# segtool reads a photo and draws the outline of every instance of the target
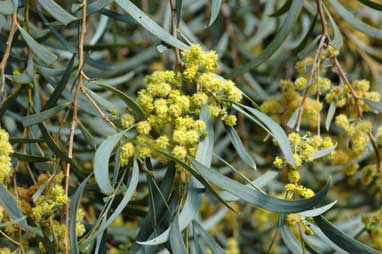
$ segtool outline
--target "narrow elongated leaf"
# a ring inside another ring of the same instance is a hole
[[[293,51],[293,54],[297,54],[302,50],[304,49],[308,42],[311,37],[312,34],[314,30],[318,15],[316,14],[313,20],[312,21],[310,26],[302,41],[299,44]]]
[[[376,254],[380,251],[375,250],[356,240],[346,234],[331,223],[323,216],[318,216],[313,218],[318,226],[327,237],[334,243],[339,247],[344,250],[351,254],[357,254],[361,253],[366,254]]]
[[[188,49],[188,46],[170,34],[166,31],[150,18],[135,5],[131,1],[127,0],[116,0],[116,3],[126,12],[148,31],[166,43],[182,50]]]
[[[50,161],[51,159],[52,158],[35,155],[27,154],[24,153],[14,152],[13,156],[18,159],[22,161],[33,162],[41,162]]]
[[[343,19],[353,27],[361,32],[366,34],[372,37],[382,39],[382,30],[379,28],[374,27],[367,24],[363,22],[358,19],[349,11],[344,7],[336,0],[329,0],[329,1],[332,6]]]
[[[337,201],[334,201],[326,205],[316,208],[302,212],[298,213],[299,215],[309,217],[313,217],[318,216],[324,213],[330,209],[335,205]]]
[[[19,26],[18,28],[22,36],[29,47],[35,55],[41,59],[44,63],[49,64],[53,63],[57,58],[57,56],[44,46],[40,44],[31,37],[23,28]]]
[[[332,101],[329,107],[329,108],[325,122],[326,131],[327,130],[329,130],[330,126],[336,111],[336,101]]]
[[[111,184],[109,176],[109,162],[111,154],[115,147],[122,137],[126,132],[126,130],[124,130],[107,138],[98,148],[96,151],[94,159],[94,172],[96,181],[102,192],[106,194],[111,194],[114,190]]]
[[[79,209],[80,201],[82,195],[84,191],[88,181],[91,176],[92,175],[87,176],[78,187],[76,191],[70,199],[69,214],[69,228],[70,252],[71,254],[75,254],[79,253],[78,249],[77,238],[76,228],[77,218],[77,210]]]
[[[287,0],[280,8],[273,13],[268,16],[273,17],[278,17],[284,14],[289,11],[290,8],[292,4],[293,0]]]
[[[111,86],[107,85],[103,83],[95,82],[93,82],[91,83],[101,87],[102,87],[112,92],[117,96],[121,98],[126,104],[127,106],[131,108],[133,114],[139,119],[143,119],[145,116],[145,114],[143,110],[135,101],[135,100],[130,97],[129,96],[118,89]]]
[[[266,130],[275,138],[279,145],[285,157],[290,165],[295,166],[295,163],[289,140],[284,130],[271,118],[265,114],[258,110],[247,106],[241,105],[241,107],[242,107],[251,113],[261,122],[268,128],[264,129]],[[233,105],[235,109],[239,108],[237,105]]]
[[[362,98],[363,101],[370,107],[375,110],[379,113],[382,113],[382,106],[381,102],[377,102],[366,98]]]
[[[213,254],[225,254],[224,250],[221,247],[208,233],[196,220],[193,220],[192,224],[194,227],[199,233],[206,243],[207,243],[211,250]]]
[[[265,173],[250,183],[252,184],[246,184],[247,187],[253,187],[250,185],[253,185],[260,189],[266,185],[272,180],[280,173],[276,171],[269,171]],[[219,194],[224,200],[228,202],[233,202],[241,200],[236,196],[227,191],[223,191],[219,192]]]
[[[236,131],[233,127],[226,128],[226,129],[230,137],[232,143],[237,153],[243,161],[244,162],[252,169],[256,169],[256,163],[245,149],[243,143],[242,143],[240,138]]]
[[[0,204],[11,218],[15,220],[20,220],[20,218],[24,218],[25,217],[19,209],[18,206],[17,202],[1,182],[0,185]],[[31,227],[31,226],[27,224],[26,220],[25,219],[20,221],[16,223],[26,230],[35,234],[42,237],[43,235],[40,229],[39,228]]]
[[[333,37],[331,43],[332,46],[339,50],[342,48],[343,44],[343,37],[341,32],[332,16],[325,6],[324,5],[324,9],[329,18],[330,23],[333,31]]]
[[[132,197],[135,191],[138,184],[139,176],[139,170],[138,163],[136,159],[134,159],[134,163],[133,164],[131,180],[130,180],[129,184],[127,184],[128,187],[122,199],[109,218],[102,223],[95,233],[81,245],[81,248],[86,247],[92,241],[101,233],[105,231],[122,212]]]
[[[56,116],[58,112],[59,112],[66,108],[69,104],[70,103],[65,103],[54,107],[38,113],[24,117],[23,121],[23,125],[26,126],[30,126],[39,123]]]
[[[336,149],[337,145],[337,144],[334,145],[328,148],[322,150],[316,151],[313,155],[313,159],[315,160],[323,157],[329,154]]]
[[[176,7],[175,5],[176,11],[177,24],[179,27],[180,19],[181,19],[182,5],[183,1],[181,0],[176,0]]]
[[[208,26],[211,26],[216,20],[219,14],[221,6],[222,0],[211,0],[211,13],[209,22]]]
[[[143,220],[140,225],[140,231],[136,237],[137,241],[143,241],[149,238],[149,236],[153,234],[152,222],[151,218],[155,215],[161,217],[165,213],[167,208],[163,199],[159,196],[163,196],[166,201],[169,197],[175,174],[175,165],[171,165],[168,169],[160,185],[158,192],[154,193],[154,200],[158,200],[154,204],[154,209],[148,212]],[[138,249],[146,248],[143,246],[141,246],[136,243],[135,242],[130,250],[133,253],[138,253]],[[160,195],[159,191],[162,193]]]
[[[358,0],[358,1],[367,6],[373,9],[377,10],[382,11],[382,3],[378,3],[374,1],[370,0]]]
[[[34,69],[32,53],[28,55],[28,60],[26,69],[19,75],[6,75],[6,76],[8,79],[13,81],[18,84],[24,84],[31,83],[33,80],[33,69]]]
[[[46,143],[52,152],[62,160],[70,164],[79,176],[83,175],[83,171],[81,171],[81,169],[74,160],[70,159],[67,154],[67,153],[63,151],[53,138],[49,133],[43,122],[39,123],[39,128],[44,139]]]
[[[77,18],[72,15],[63,8],[53,0],[38,0],[38,1],[43,8],[58,21],[62,24],[64,25],[68,25],[71,22],[77,19]]]
[[[298,113],[298,109],[296,109],[293,113],[289,120],[288,119],[287,126],[292,129],[295,127],[295,126],[297,122]]]
[[[300,13],[303,6],[304,2],[303,0],[294,0],[285,20],[282,26],[276,34],[275,38],[272,41],[261,53],[249,62],[232,70],[232,71],[229,75],[230,78],[233,78],[245,73],[254,68],[255,68],[269,59],[281,46],[286,39],[293,27]]]
[[[326,184],[321,191],[317,193],[314,197],[308,199],[296,200],[286,200],[275,198],[264,193],[258,190],[244,185],[221,174],[217,170],[208,168],[196,161],[192,159],[190,159],[193,166],[203,177],[223,189],[242,199],[247,202],[259,207],[272,211],[282,213],[292,213],[304,211],[312,208],[320,202],[326,195],[329,189],[331,184],[331,180],[329,179]]]
[[[169,237],[171,248],[171,249],[173,252],[174,253],[187,253],[185,243],[184,245],[182,234],[180,230],[179,219],[178,215],[176,215],[175,218],[170,227]]]
[[[93,2],[89,4],[88,3],[87,10],[87,15],[90,15],[99,11],[111,4],[114,1],[112,0],[97,0]],[[78,17],[81,17],[81,13],[78,13]]]
[[[55,89],[49,98],[44,107],[46,109],[48,109],[54,106],[64,90],[65,90],[66,85],[67,85],[70,78],[71,73],[74,71],[74,61],[76,57],[76,53],[75,55],[74,53],[68,65],[63,74],[61,79],[58,83]]]
[[[309,254],[311,252],[305,251],[306,252],[303,251],[303,247],[301,246],[301,242],[299,242],[289,228],[285,225],[283,225],[280,229],[280,233],[284,243],[293,254],[299,254],[304,253]]]

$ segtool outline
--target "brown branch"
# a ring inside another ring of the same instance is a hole
[[[0,67],[1,83],[0,93],[3,95],[5,95],[5,69],[11,50],[11,49],[13,38],[17,28],[17,13],[14,13],[12,16],[11,27],[10,25],[10,30],[6,44],[6,48],[5,49],[4,54],[0,63]],[[2,97],[5,98],[5,96]]]
[[[107,116],[101,109],[94,100],[89,94],[84,86],[81,87],[81,92],[86,96],[89,101],[93,106],[96,110],[102,119],[108,123],[116,130],[118,129],[115,125]]]
[[[302,99],[299,105],[298,110],[297,120],[296,127],[296,131],[299,132],[301,124],[302,117],[304,105],[305,101],[306,101],[309,90],[313,83],[315,70],[316,71],[319,67],[320,63],[321,54],[325,41],[328,37],[327,27],[327,23],[321,0],[316,0],[317,10],[318,10],[321,22],[322,29],[321,34],[321,38],[318,46],[316,50],[316,53],[314,58],[312,67],[309,79]]]
[[[83,69],[84,61],[84,55],[83,48],[86,31],[86,16],[87,0],[83,0],[82,5],[82,11],[81,30],[78,49],[79,53],[79,76],[75,94],[72,101],[73,114],[72,119],[69,137],[69,145],[68,156],[71,160],[73,157],[73,151],[74,135],[77,123],[78,113],[78,100],[83,83],[84,79]],[[65,253],[68,254],[70,249],[69,242],[69,202],[67,202],[65,206],[65,223],[66,227],[65,236]],[[65,188],[65,196],[69,199],[70,170],[70,163],[66,163]]]
[[[174,2],[174,0],[169,0],[170,2],[171,11],[172,19],[172,34],[176,39],[177,37],[177,29],[178,25],[177,22],[176,5]],[[181,60],[180,53],[179,49],[175,47],[176,62],[175,63],[175,71],[177,71],[180,69],[181,65]]]

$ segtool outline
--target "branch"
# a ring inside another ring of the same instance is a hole
[[[6,44],[6,48],[5,49],[4,54],[0,63],[1,87],[0,90],[0,94],[5,95],[5,69],[11,50],[11,49],[13,38],[17,28],[17,13],[14,13],[12,16],[11,27],[10,25],[10,30]],[[2,97],[4,98],[6,96]]]
[[[178,25],[177,23],[176,6],[174,2],[174,0],[168,0],[170,1],[172,20],[172,34],[176,39],[177,35],[177,29]],[[176,61],[175,64],[175,71],[177,71],[180,69],[181,63],[180,53],[178,48],[175,48]]]
[[[77,123],[78,113],[78,100],[83,83],[84,77],[83,69],[84,61],[84,54],[83,50],[84,42],[86,31],[86,16],[87,0],[83,0],[82,5],[82,11],[81,30],[78,50],[79,52],[79,76],[77,85],[74,97],[72,103],[73,113],[70,131],[69,136],[69,145],[68,156],[71,160],[73,157],[73,151],[74,135]],[[69,202],[67,202],[65,206],[65,223],[66,227],[65,238],[65,253],[68,254],[70,249],[69,242]],[[70,163],[66,163],[65,188],[65,194],[69,201],[69,194],[70,172]]]

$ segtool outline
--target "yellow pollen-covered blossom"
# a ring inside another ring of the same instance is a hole
[[[151,126],[149,122],[147,121],[139,121],[137,125],[137,129],[138,133],[143,134],[149,134],[151,130]]]
[[[200,107],[204,104],[206,104],[208,100],[208,96],[205,93],[201,92],[197,92],[199,93],[195,93],[192,97],[191,101],[194,107]]]
[[[224,122],[227,126],[235,126],[237,122],[237,119],[235,115],[229,115],[225,117]]]
[[[186,158],[187,154],[187,149],[183,146],[178,145],[173,148],[172,153],[175,157],[181,160],[184,160]]]
[[[307,85],[307,81],[304,77],[300,77],[296,79],[294,83],[296,87],[297,90],[301,91],[305,89]]]
[[[11,159],[11,157],[13,153],[13,148],[11,144],[9,142],[9,135],[7,131],[3,129],[0,129],[0,183],[1,183],[12,174]]]
[[[134,116],[128,113],[127,113],[123,115],[122,114],[121,120],[121,124],[123,128],[127,129],[134,125],[135,121],[135,120]]]
[[[290,170],[288,173],[288,180],[292,183],[296,184],[300,179],[300,173],[299,175],[298,171],[294,170]]]
[[[281,168],[283,165],[283,160],[279,157],[277,156],[273,162],[273,165],[277,168]]]

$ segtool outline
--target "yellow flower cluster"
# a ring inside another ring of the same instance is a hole
[[[332,147],[333,145],[332,139],[328,136],[327,137],[317,136],[319,135],[311,136],[310,132],[303,136],[299,136],[301,135],[295,132],[291,132],[288,136],[289,141],[292,147],[293,154],[296,164],[296,168],[300,167],[304,162],[311,162],[313,159],[314,153],[320,150],[323,150]],[[286,161],[277,156],[273,162],[273,165],[277,168],[281,168],[286,165]]]
[[[9,142],[9,135],[7,131],[3,129],[0,129],[0,183],[4,182],[12,173],[11,161],[11,157],[13,153],[13,149],[11,144]]]
[[[369,142],[368,132],[372,131],[372,123],[367,120],[360,120],[350,121],[346,114],[339,114],[335,119],[335,124],[339,127],[343,129],[350,138],[351,143],[350,146],[350,157],[354,157],[358,156],[362,154],[366,148]]]
[[[313,220],[309,217],[307,217],[301,216],[297,214],[288,214],[286,217],[286,224],[289,226],[300,226],[304,229],[304,233],[308,235],[313,235],[314,233],[313,231],[307,222]]]
[[[329,91],[326,96],[326,101],[329,103],[335,102],[338,108],[346,108],[348,114],[353,115],[357,112],[356,105],[354,98],[348,86],[336,86]],[[362,111],[375,111],[371,107],[366,104],[362,98],[368,99],[372,101],[378,102],[380,100],[380,96],[378,92],[370,91],[370,82],[367,80],[355,80],[352,85],[354,92],[357,97],[357,103]]]
[[[121,126],[127,129],[131,128],[136,131],[136,135],[133,139],[129,140],[122,146],[120,156],[121,165],[127,165],[130,158],[136,155],[141,158],[151,157],[166,161],[164,157],[155,152],[153,148],[170,151],[173,156],[181,160],[185,160],[187,156],[195,156],[198,142],[207,135],[205,130],[206,126],[204,122],[196,119],[200,113],[202,105],[207,105],[211,116],[223,120],[226,125],[231,126],[235,125],[237,121],[236,116],[227,113],[232,104],[241,100],[242,94],[232,81],[226,80],[216,74],[217,56],[214,51],[203,52],[199,45],[193,45],[181,54],[184,62],[184,70],[179,72],[169,71],[157,71],[146,77],[144,83],[145,87],[138,92],[137,102],[146,114],[145,118],[139,121],[132,115],[128,113],[121,117]]]
[[[66,197],[64,189],[60,183],[64,177],[62,173],[54,177],[52,181],[47,187],[44,192],[45,194],[40,196],[36,201],[34,206],[31,210],[31,214],[35,221],[38,222],[47,218],[47,217],[54,216],[55,211],[63,207],[68,201],[67,197]]]
[[[374,246],[373,247],[378,250],[382,249],[382,215],[380,211],[373,215],[364,215],[362,219],[363,224],[364,222],[365,227],[371,238],[371,240]]]
[[[301,102],[302,98],[299,92],[299,88],[303,90],[306,86],[307,81],[304,77],[300,77],[294,82],[287,80],[281,80],[280,82],[281,92],[281,96],[279,100],[272,96],[263,102],[261,106],[261,110],[265,113],[270,114],[275,121],[280,123],[287,122],[295,111],[297,110]],[[304,108],[302,116],[302,122],[308,125],[309,127],[314,128],[318,126],[320,120],[319,115],[322,109],[322,103],[314,99],[307,97],[304,103]],[[326,79],[320,79],[320,84],[323,83],[330,85],[330,81]],[[315,86],[311,86],[310,91],[314,92]]]

